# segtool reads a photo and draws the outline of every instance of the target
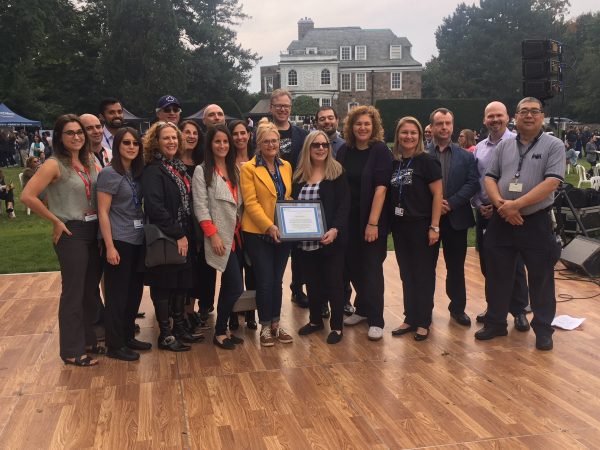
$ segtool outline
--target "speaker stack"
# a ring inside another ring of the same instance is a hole
[[[600,276],[600,241],[582,236],[576,236],[569,244],[562,249],[560,261],[570,270],[583,273],[591,277],[596,277]]]

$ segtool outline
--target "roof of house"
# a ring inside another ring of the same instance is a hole
[[[402,59],[396,60],[390,60],[389,45],[399,45],[410,48],[412,45],[406,37],[398,37],[389,29],[363,29],[359,27],[331,27],[329,28],[313,28],[308,30],[302,39],[292,41],[288,47],[288,52],[303,51],[308,47],[317,47],[319,51],[329,49],[339,51],[340,46],[346,46],[367,45],[367,59],[360,61],[355,60],[345,61],[340,61],[340,67],[368,67],[387,66],[394,64],[405,66],[421,66],[421,64],[412,57],[409,52],[402,51]]]

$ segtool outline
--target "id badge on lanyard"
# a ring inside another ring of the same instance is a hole
[[[97,211],[92,208],[92,183],[91,176],[88,170],[84,166],[84,172],[85,176],[79,171],[74,168],[75,171],[80,178],[84,184],[85,188],[85,193],[88,204],[88,208],[84,214],[84,221],[87,222],[98,221]]]

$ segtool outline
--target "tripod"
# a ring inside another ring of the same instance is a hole
[[[579,215],[565,189],[562,183],[557,190],[558,193],[555,199],[554,206],[556,211],[557,229],[557,234],[561,236],[563,243],[563,249],[567,244],[565,229],[565,221],[561,212],[561,208],[563,203],[563,199],[565,200],[578,225],[579,228],[584,236],[589,238],[589,235],[581,220]]]

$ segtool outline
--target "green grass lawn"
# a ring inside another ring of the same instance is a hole
[[[21,190],[18,179],[18,175],[22,168],[7,168],[3,170],[7,182],[12,181],[15,185],[15,212],[17,217],[13,219],[7,219],[4,201],[2,204],[2,213],[0,217],[0,251],[2,256],[0,260],[0,273],[21,273],[59,270],[58,262],[52,246],[51,239],[52,228],[50,223],[35,215],[27,216],[25,206],[18,200]],[[468,246],[475,246],[475,230],[470,228],[468,236]],[[576,186],[578,177],[572,173],[566,177],[566,181]],[[391,235],[388,239],[388,249],[393,250]],[[587,170],[589,166],[588,162],[582,161]]]

